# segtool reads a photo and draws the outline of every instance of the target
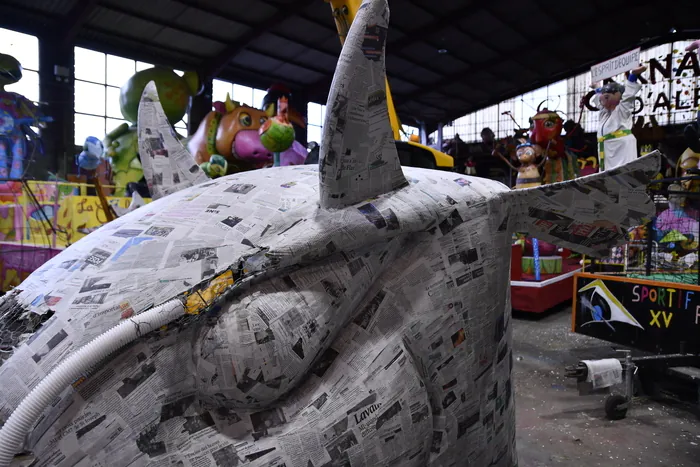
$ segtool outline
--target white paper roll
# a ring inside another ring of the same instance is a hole
[[[587,366],[588,370],[587,382],[591,382],[594,389],[606,388],[622,382],[622,366],[619,360],[614,358],[609,359],[593,360],[585,360],[581,362]]]

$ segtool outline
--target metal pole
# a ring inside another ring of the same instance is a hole
[[[55,227],[51,221],[48,217],[42,206],[37,199],[34,194],[26,179],[22,179],[22,183],[25,189],[29,195],[33,204],[41,214],[41,216],[48,224],[54,235],[56,235],[57,231]]]
[[[426,145],[428,144],[428,137],[426,125],[423,121],[422,123],[421,121],[419,130],[420,134],[420,140],[421,144]]]
[[[437,141],[436,141],[438,148],[438,150],[442,151],[443,139],[443,125],[442,123],[438,123],[437,134]]]
[[[645,268],[646,276],[651,276],[653,245],[653,219],[649,221],[647,229],[647,248],[645,262]]]
[[[635,369],[634,364],[632,360],[632,354],[629,349],[625,354],[625,367],[626,371],[625,375],[626,391],[626,397],[630,400],[634,395],[634,389],[633,378]]]

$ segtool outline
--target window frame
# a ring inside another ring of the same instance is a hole
[[[103,55],[104,59],[104,75],[103,82],[93,80],[80,77],[79,78],[77,72],[74,77],[74,120],[75,124],[74,135],[74,144],[81,147],[86,136],[94,136],[98,138],[104,138],[107,133],[113,131],[120,123],[130,123],[124,119],[109,115],[110,102],[115,105],[109,98],[109,93],[107,89],[120,90],[124,83],[120,87],[109,83],[108,75],[109,67],[109,57],[113,57],[131,62],[134,67],[134,71],[129,76],[133,76],[136,72],[156,66],[152,64],[116,55],[106,53],[96,50],[88,48],[75,46],[73,51],[82,50]],[[76,110],[75,106],[78,94],[76,83],[85,83],[104,87],[104,114]],[[83,141],[78,140],[79,131],[76,116],[79,115],[94,118],[102,118],[104,129],[103,134],[85,135],[81,137]],[[184,117],[174,125],[175,130],[183,137],[187,137],[187,124],[189,115],[186,113]],[[182,75],[182,71],[174,70],[177,74]],[[111,121],[115,125],[110,125]]]

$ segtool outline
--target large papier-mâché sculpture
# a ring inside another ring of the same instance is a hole
[[[4,338],[9,357],[0,367],[0,417],[5,421],[29,390],[89,340],[118,324],[139,338],[84,371],[50,403],[20,449],[58,465],[106,465],[385,466],[516,466],[508,260],[512,232],[516,230],[590,254],[605,254],[624,239],[623,227],[637,225],[654,210],[643,186],[658,167],[658,156],[648,156],[611,172],[565,183],[514,191],[497,182],[439,171],[400,167],[384,104],[384,50],[389,13],[386,0],[365,0],[354,22],[339,59],[325,123],[319,169],[308,166],[269,168],[222,177],[169,194],[102,227],[45,264],[0,303],[5,330],[13,319],[44,323],[28,341],[11,333]],[[162,125],[157,97],[147,87],[140,113],[142,138]],[[146,325],[149,309],[164,302],[183,317],[161,329]],[[194,162],[159,155],[152,174],[188,173],[173,166]],[[178,141],[163,135],[168,154],[184,154]],[[182,183],[194,183],[196,172]],[[16,426],[19,415],[5,424]]]

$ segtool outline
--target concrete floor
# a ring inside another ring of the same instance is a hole
[[[520,467],[563,466],[579,467],[606,466],[700,466],[700,421],[689,407],[668,402],[657,402],[642,398],[628,410],[627,418],[620,421],[609,421],[604,416],[604,395],[578,396],[575,380],[564,377],[564,367],[588,358],[605,358],[615,356],[609,343],[570,332],[570,308],[544,316],[515,315],[513,332],[514,348],[514,373],[517,419],[517,438]]]

